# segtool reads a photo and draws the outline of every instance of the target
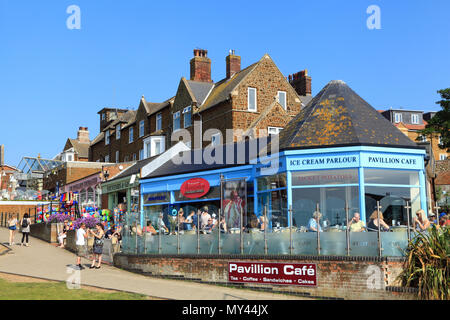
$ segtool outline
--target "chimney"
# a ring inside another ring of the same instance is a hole
[[[190,62],[190,80],[204,82],[212,82],[211,77],[211,60],[207,56],[207,50],[199,49],[194,49],[194,56]]]
[[[77,138],[77,140],[81,143],[90,143],[90,141],[88,127],[79,127]]]
[[[5,148],[4,145],[0,145],[0,166],[3,166],[5,164],[4,161],[4,152]]]
[[[228,80],[241,70],[241,57],[235,55],[235,50],[230,50],[229,54],[226,58],[226,76]]]
[[[304,70],[288,76],[288,80],[291,85],[300,96],[310,96],[312,92],[311,89],[311,77],[307,75],[307,69]]]

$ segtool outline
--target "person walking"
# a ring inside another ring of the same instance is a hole
[[[79,268],[81,270],[85,269],[81,264],[81,257],[85,256],[86,254],[86,240],[88,236],[88,234],[86,231],[86,227],[85,223],[81,223],[80,227],[76,232],[76,239],[77,257],[76,264]]]
[[[24,241],[26,238],[26,241],[25,246],[29,247],[29,239],[31,220],[26,212],[23,217],[21,223],[22,238],[21,243],[22,247],[24,245]]]
[[[9,238],[9,246],[11,246],[15,244],[14,241],[17,228],[18,221],[15,214],[13,214],[8,220]]]
[[[96,226],[96,231],[89,230],[89,233],[93,235],[94,236],[93,255],[93,260],[90,269],[100,269],[101,265],[103,249],[105,232],[104,231],[104,226],[100,223],[99,222]],[[97,259],[98,260],[98,264],[96,267],[95,265]]]

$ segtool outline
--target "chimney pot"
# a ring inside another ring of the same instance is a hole
[[[194,56],[190,62],[190,79],[194,81],[211,82],[211,60],[207,56],[207,50],[201,49],[194,49]]]

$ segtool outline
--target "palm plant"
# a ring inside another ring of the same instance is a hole
[[[450,227],[438,229],[434,225],[426,232],[422,233],[418,233],[416,237],[412,239],[407,248],[405,265],[403,270],[399,276],[402,286],[418,288],[419,299],[424,299],[447,300],[450,298],[450,268],[449,264],[450,244]]]

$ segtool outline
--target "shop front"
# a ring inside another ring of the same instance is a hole
[[[101,184],[102,194],[107,196],[108,201],[107,204],[107,209],[112,211],[120,205],[118,204],[122,204],[126,210],[126,212],[139,212],[139,180],[136,174],[118,179],[115,179]],[[103,205],[104,209],[106,207],[104,203]]]
[[[66,185],[65,188],[65,192],[78,193],[80,207],[83,209],[87,207],[101,207],[101,189],[100,185],[102,181],[100,176],[100,172],[94,174],[87,177]]]

